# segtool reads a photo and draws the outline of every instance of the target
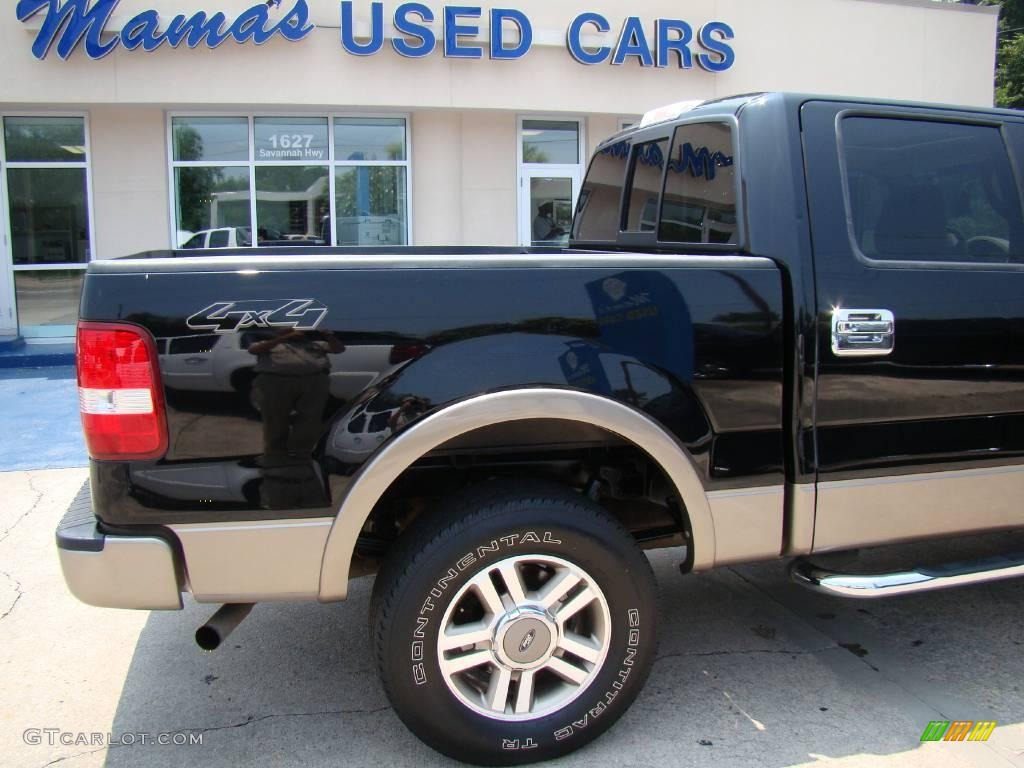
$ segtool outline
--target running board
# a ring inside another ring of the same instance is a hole
[[[817,566],[802,557],[795,560],[790,567],[790,578],[796,583],[816,591],[845,597],[866,599],[913,593],[964,586],[1024,576],[1024,552],[990,557],[974,561],[957,562],[935,567],[924,567],[904,572],[873,574],[850,574],[840,573]]]

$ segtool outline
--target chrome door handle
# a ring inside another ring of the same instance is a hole
[[[894,317],[892,311],[875,309],[835,309],[832,314],[831,349],[836,356],[884,356],[890,354],[894,347]]]

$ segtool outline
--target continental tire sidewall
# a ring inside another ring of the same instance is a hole
[[[497,514],[475,520],[474,524],[420,555],[385,617],[390,629],[381,663],[386,688],[399,715],[411,730],[435,749],[456,758],[481,764],[511,764],[551,758],[575,750],[604,731],[627,709],[643,685],[653,659],[656,639],[653,579],[647,559],[616,523],[585,510],[579,521],[549,522],[558,515],[534,509],[513,514]],[[605,662],[582,694],[562,709],[531,721],[503,721],[477,714],[456,699],[441,676],[437,659],[437,641],[445,611],[460,588],[480,570],[510,556],[553,555],[573,562],[591,576],[605,595],[611,615],[611,637]]]

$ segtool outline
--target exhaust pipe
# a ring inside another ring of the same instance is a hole
[[[254,603],[238,603],[234,604],[225,604],[212,615],[208,621],[196,630],[195,639],[200,648],[205,651],[212,651],[219,647],[230,634],[248,615],[254,606]]]

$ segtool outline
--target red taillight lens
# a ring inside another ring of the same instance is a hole
[[[159,459],[166,451],[168,441],[164,405],[157,364],[157,351],[152,336],[142,328],[126,324],[79,322],[77,337],[77,368],[80,412],[88,451],[92,458],[102,460]]]

